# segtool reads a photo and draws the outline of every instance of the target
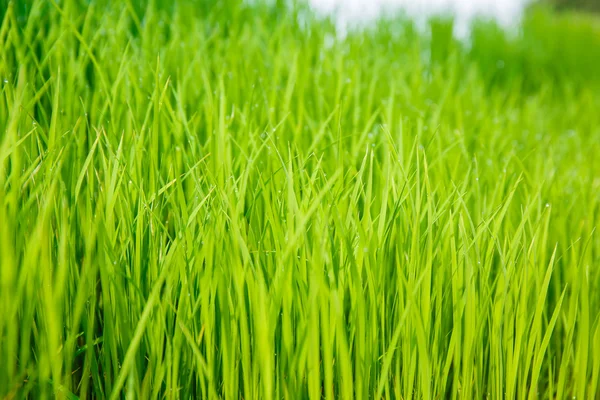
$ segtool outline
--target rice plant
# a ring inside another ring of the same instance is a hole
[[[56,398],[391,399],[598,398],[600,369],[600,240],[595,228],[600,222],[600,35],[598,19],[534,8],[526,15],[520,33],[505,32],[490,22],[477,22],[468,41],[453,39],[451,20],[433,19],[425,29],[400,15],[341,38],[332,22],[317,18],[302,4],[225,1],[18,0],[0,5],[0,398]]]

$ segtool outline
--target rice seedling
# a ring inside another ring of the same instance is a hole
[[[425,32],[403,17],[380,21],[375,27],[338,37],[331,21],[318,19],[303,5],[199,1],[28,1],[2,3],[0,30],[0,398],[237,398],[242,399],[459,398],[598,398],[600,368],[600,240],[595,230],[600,220],[600,45],[597,19],[570,14],[558,15],[543,9],[529,10],[519,35],[507,34],[489,21],[476,24],[468,43],[452,38],[452,21],[434,18]]]

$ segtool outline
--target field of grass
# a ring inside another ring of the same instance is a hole
[[[600,222],[600,28],[592,17],[530,9],[519,34],[505,33],[490,22],[477,23],[468,43],[453,40],[451,20],[433,20],[424,32],[400,17],[337,40],[333,23],[317,19],[304,7],[230,1],[183,1],[26,0],[0,3],[0,398],[85,398],[364,399],[500,399],[599,398],[600,388],[600,235],[595,230]]]

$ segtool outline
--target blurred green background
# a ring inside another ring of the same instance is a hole
[[[589,11],[600,11],[600,0],[551,0],[556,7],[560,9],[579,9]]]

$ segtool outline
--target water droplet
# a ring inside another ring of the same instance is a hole
[[[549,208],[550,206],[549,202],[548,204],[547,202],[545,205],[546,208]]]

